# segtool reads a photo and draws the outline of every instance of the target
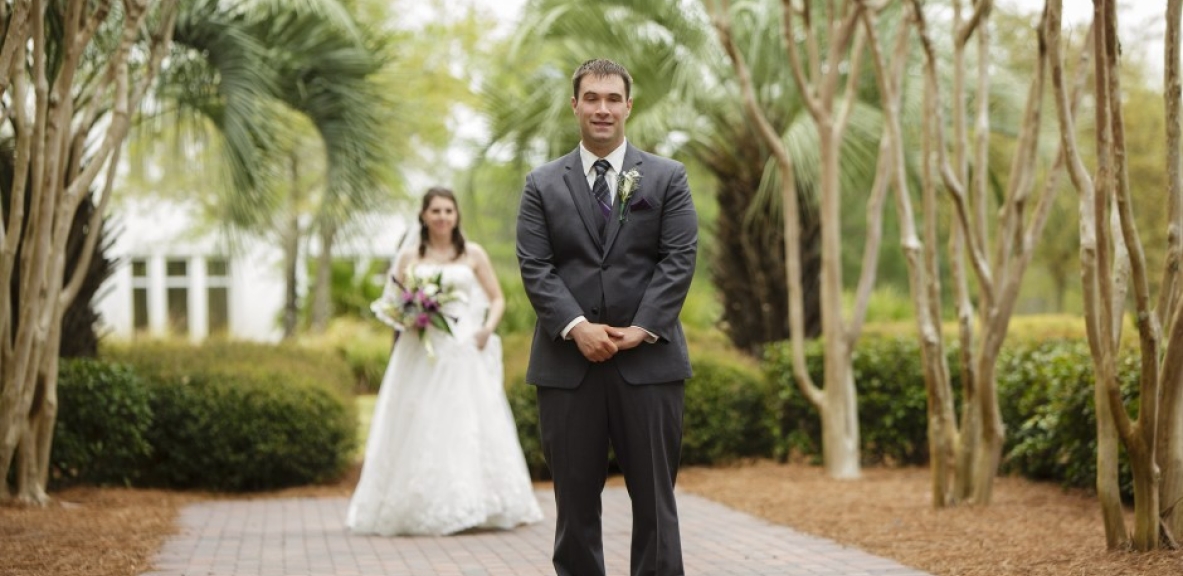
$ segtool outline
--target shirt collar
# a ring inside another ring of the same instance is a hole
[[[625,153],[627,148],[627,140],[625,140],[615,149],[604,158],[609,162],[614,172],[620,174],[622,171]],[[579,151],[585,174],[591,174],[594,162],[600,158],[587,150],[581,141],[579,147]]]

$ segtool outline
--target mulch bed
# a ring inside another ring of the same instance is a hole
[[[724,467],[682,469],[678,487],[765,519],[847,544],[941,576],[1174,576],[1183,575],[1183,551],[1167,551],[1144,554],[1106,551],[1098,504],[1089,494],[1016,478],[998,478],[993,505],[936,510],[930,505],[928,469],[865,469],[862,480],[830,481],[818,467],[759,461]],[[335,484],[239,496],[111,488],[72,489],[54,493],[55,503],[43,509],[0,504],[0,576],[135,576],[151,569],[151,560],[166,538],[175,533],[178,514],[184,505],[204,498],[229,498],[347,496],[356,482],[357,469]]]

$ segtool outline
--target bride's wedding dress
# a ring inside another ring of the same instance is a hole
[[[493,334],[483,350],[477,349],[473,336],[482,325],[488,301],[470,265],[459,263],[439,264],[420,263],[413,268],[416,275],[432,275],[442,271],[444,281],[467,294],[467,300],[448,303],[444,311],[455,318],[452,337],[440,330],[428,329],[424,336],[431,339],[433,355],[429,354],[415,329],[402,332],[395,346],[379,392],[366,447],[361,477],[350,502],[346,523],[353,532],[386,535],[445,535],[473,528],[508,528],[540,520],[542,515],[531,484],[503,386],[501,341]]]

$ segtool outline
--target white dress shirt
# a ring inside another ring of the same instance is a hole
[[[611,167],[605,175],[609,190],[609,205],[613,205],[618,182],[617,176],[622,172],[625,154],[627,146],[627,140],[603,158],[609,162]],[[594,182],[596,175],[594,163],[601,158],[587,150],[581,142],[579,149],[583,167],[589,188],[594,188]]]

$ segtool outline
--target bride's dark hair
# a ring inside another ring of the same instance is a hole
[[[425,257],[429,238],[429,231],[422,218],[422,213],[426,211],[434,198],[443,198],[449,200],[453,205],[456,212],[456,224],[452,233],[452,244],[455,249],[456,255],[454,259],[458,259],[465,254],[465,239],[461,231],[461,215],[459,205],[452,190],[437,186],[428,189],[423,197],[420,211],[418,216],[420,227],[420,241],[418,249],[419,258]]]

